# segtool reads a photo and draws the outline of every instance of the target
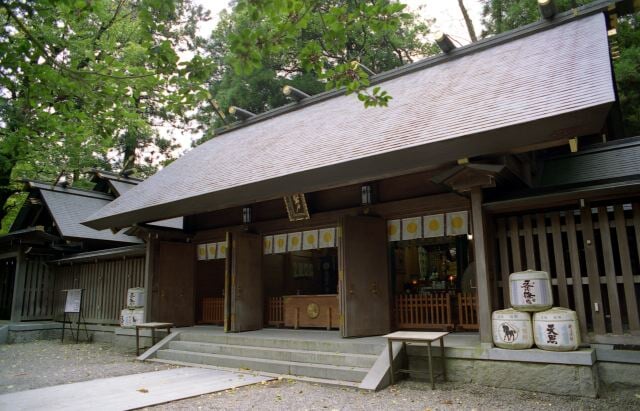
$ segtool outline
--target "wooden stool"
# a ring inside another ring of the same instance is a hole
[[[156,342],[155,337],[155,329],[166,329],[168,334],[172,333],[171,332],[171,328],[175,325],[173,323],[152,322],[148,323],[141,323],[135,325],[136,335],[136,352],[138,357],[140,355],[139,350],[140,350],[139,339],[139,329],[150,329],[152,337],[152,346],[154,346]]]

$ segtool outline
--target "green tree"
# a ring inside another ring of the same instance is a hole
[[[203,84],[212,72],[211,61],[199,56],[182,63],[177,55],[181,51],[197,51],[199,41],[196,35],[197,22],[208,17],[201,8],[192,6],[188,1],[172,0],[0,0],[0,17],[6,22],[0,29],[0,204],[7,205],[7,199],[19,189],[13,181],[22,177],[53,180],[60,170],[67,170],[70,178],[77,181],[87,167],[129,167],[134,164],[143,171],[150,172],[150,164],[161,155],[170,155],[176,144],[160,137],[156,128],[161,125],[184,126],[185,113],[206,97],[207,91]],[[1,219],[7,210],[3,208],[0,214]]]
[[[391,97],[379,87],[369,88],[369,75],[366,68],[378,72],[405,64],[420,56],[432,54],[435,48],[424,39],[429,30],[427,22],[421,21],[415,15],[404,11],[405,5],[391,0],[321,0],[261,1],[239,0],[229,20],[225,40],[225,47],[228,51],[225,63],[233,68],[237,76],[248,75],[264,69],[274,71],[278,76],[296,79],[304,74],[310,77],[298,79],[311,87],[314,81],[322,83],[325,89],[345,87],[347,93],[355,93],[366,107],[387,105]],[[263,73],[267,78],[274,73]]]

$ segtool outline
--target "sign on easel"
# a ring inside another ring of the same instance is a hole
[[[69,329],[73,339],[74,335],[73,324],[72,320],[68,314],[77,314],[77,327],[75,335],[76,344],[78,343],[80,330],[81,320],[83,318],[82,311],[82,298],[84,289],[66,289],[68,290],[61,290],[66,293],[64,312],[62,324],[62,333],[61,342],[64,342],[65,327],[68,319],[69,323]],[[84,326],[85,332],[87,336],[87,340],[89,340],[89,335],[85,322]]]
[[[79,313],[80,311],[82,296],[82,289],[69,289],[67,291],[65,307],[65,313]]]

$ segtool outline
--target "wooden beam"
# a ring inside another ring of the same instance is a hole
[[[486,228],[485,216],[482,208],[483,194],[480,186],[471,188],[472,221],[473,227],[473,241],[476,269],[476,273],[478,300],[478,317],[480,337],[481,343],[485,343],[492,344],[491,311],[491,295],[487,265],[485,226]]]

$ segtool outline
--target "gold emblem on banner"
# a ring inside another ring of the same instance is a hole
[[[318,317],[319,315],[319,306],[315,303],[310,303],[307,307],[307,314],[309,318],[314,319]]]

